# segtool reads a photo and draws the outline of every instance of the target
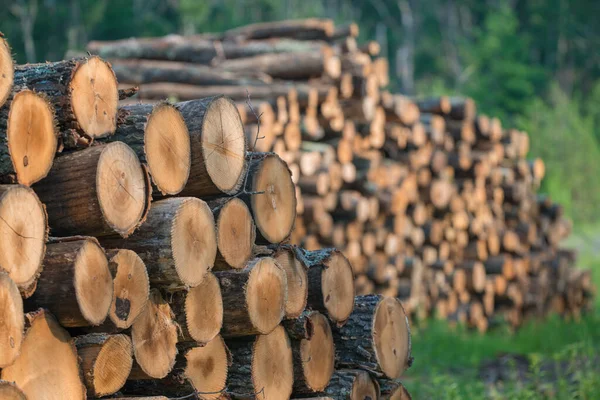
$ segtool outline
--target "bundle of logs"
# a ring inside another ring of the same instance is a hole
[[[218,96],[173,103],[117,105],[119,100],[134,94],[135,90],[120,91],[111,65],[98,56],[49,63],[14,66],[5,38],[0,39],[0,217],[0,398],[13,400],[109,398],[166,399],[197,399],[256,398],[274,400],[293,398],[370,399],[406,399],[411,398],[398,379],[412,363],[410,330],[404,308],[397,298],[378,295],[356,296],[352,266],[341,252],[332,248],[310,251],[288,243],[296,218],[297,198],[289,167],[273,152],[248,152],[244,126],[236,104],[227,97]]]
[[[500,120],[478,113],[473,100],[466,98],[409,98],[384,90],[389,82],[386,59],[378,56],[380,49],[376,41],[357,45],[358,27],[354,24],[335,27],[332,21],[311,19],[245,26],[219,35],[176,36],[91,43],[88,49],[110,59],[121,82],[140,86],[138,98],[153,102],[168,97],[185,100],[193,97],[224,93],[236,100],[250,139],[260,127],[261,141],[249,143],[253,151],[273,151],[288,163],[297,190],[297,216],[291,241],[312,250],[334,246],[341,249],[354,266],[358,294],[378,293],[402,298],[411,314],[425,316],[435,312],[439,317],[464,323],[485,332],[492,323],[506,320],[517,328],[527,316],[542,316],[552,311],[576,318],[590,303],[592,292],[590,271],[575,269],[575,253],[558,248],[560,241],[568,235],[571,225],[563,218],[561,205],[535,193],[545,173],[543,160],[526,160],[530,142],[527,133],[503,127]],[[244,101],[249,94],[257,102],[252,109]]]

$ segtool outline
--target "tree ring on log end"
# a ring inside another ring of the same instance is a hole
[[[154,107],[149,117],[144,133],[144,149],[150,173],[154,182],[159,190],[164,194],[174,195],[182,191],[189,177],[191,164],[191,154],[190,135],[181,113],[172,105],[165,102]]]
[[[272,243],[278,243],[287,238],[291,231],[295,220],[296,212],[296,203],[295,188],[291,177],[291,173],[285,162],[275,154],[265,156],[260,169],[254,177],[252,188],[253,192],[261,192],[252,195],[251,204],[257,227],[264,238]]]
[[[176,270],[180,279],[187,285],[191,287],[199,285],[203,280],[207,272],[211,270],[214,265],[217,249],[217,243],[214,217],[208,205],[202,200],[195,198],[188,198],[179,208],[176,213],[171,228],[171,246]]]
[[[54,108],[44,96],[29,90],[23,90],[15,95],[11,103],[7,125],[7,134],[8,147],[14,169],[19,183],[29,186],[47,176],[51,168],[57,149],[58,143]]]
[[[253,326],[262,334],[266,334],[272,331],[281,321],[285,312],[285,305],[287,293],[287,282],[286,275],[282,268],[277,264],[273,258],[267,257],[260,259],[253,267],[249,275],[245,294],[248,313]]]
[[[116,270],[113,281],[113,297],[109,314],[111,321],[118,327],[124,329],[129,328],[133,322],[142,311],[148,301],[149,291],[149,280],[147,271],[144,263],[136,253],[130,250],[122,249],[109,261],[116,264]]]
[[[286,273],[287,279],[287,300],[285,306],[285,314],[287,318],[297,318],[304,310],[307,303],[308,287],[306,267],[302,263],[295,255],[294,251],[290,248],[283,248],[273,256]]]
[[[86,390],[81,380],[77,352],[70,336],[47,311],[39,310],[35,312],[27,314],[30,326],[26,333],[21,349],[21,354],[12,365],[2,370],[2,379],[13,382],[23,391],[27,398],[32,399],[86,399]]]
[[[207,172],[215,186],[224,193],[231,194],[237,192],[243,182],[246,165],[245,157],[246,147],[246,137],[240,115],[234,102],[224,97],[218,97],[210,103],[203,120],[202,133],[202,152]]]
[[[386,376],[392,379],[396,379],[400,377],[405,370],[409,367],[411,347],[409,326],[407,318],[403,308],[399,300],[395,298],[385,298],[376,306],[372,331],[372,335],[374,343],[375,355],[379,365]]]
[[[81,62],[76,68],[70,81],[72,111],[81,129],[88,135],[95,138],[109,135],[115,132],[118,103],[119,98],[117,81],[114,73],[109,64],[97,56],[93,56]]]
[[[107,315],[112,302],[113,292],[113,287],[112,278],[104,250],[93,240],[86,240],[79,250],[74,263],[74,285],[76,297],[80,312],[85,319],[93,325],[98,325],[103,322]]]
[[[304,377],[308,386],[315,392],[323,391],[327,386],[330,380],[334,370],[335,356],[334,344],[330,325],[325,316],[315,311],[310,314],[309,319],[312,327],[311,332],[312,334],[310,338],[302,339],[300,343],[300,351]]]
[[[13,86],[14,74],[14,65],[10,47],[5,39],[0,36],[0,107],[4,105],[10,94]]]
[[[326,267],[322,274],[321,278],[322,292],[324,305],[330,318],[339,324],[344,323],[348,318],[352,312],[354,305],[354,279],[351,265],[344,255],[338,251],[334,251],[331,256],[325,263]]]
[[[243,268],[252,255],[256,234],[254,222],[251,214],[248,208],[244,202],[237,198],[233,198],[224,205],[220,211],[217,223],[218,249],[220,253],[227,264],[234,268],[238,269]]]
[[[93,370],[94,380],[93,378],[94,391],[97,396],[102,396],[112,394],[118,391],[125,383],[130,373],[133,364],[132,347],[131,339],[127,335],[121,334],[110,336],[102,346],[93,366]]]
[[[356,375],[355,379],[353,383],[351,395],[350,399],[352,400],[379,399],[379,389],[367,372],[363,371],[359,371]]]
[[[0,186],[0,238],[0,269],[8,272],[9,276],[22,291],[31,290],[40,272],[42,263],[45,253],[45,245],[47,233],[47,217],[44,207],[31,188],[19,185]]]
[[[184,374],[193,386],[201,395],[201,399],[218,399],[222,397],[222,392],[225,388],[228,373],[229,353],[224,341],[220,335],[218,335],[205,345],[200,347],[196,347],[187,352],[185,356],[187,362]]]
[[[0,369],[12,364],[19,354],[23,337],[24,323],[23,304],[21,296],[16,285],[10,278],[8,274],[0,271]],[[0,386],[0,393],[2,393],[1,384]]]
[[[7,400],[27,400],[25,394],[12,382],[4,381],[0,381],[0,399]]]
[[[202,283],[195,287],[190,289],[186,296],[185,303],[185,309],[187,330],[192,338],[199,343],[207,343],[212,340],[217,336],[221,329],[223,321],[223,303],[220,286],[218,280],[212,273],[208,273]]]
[[[257,336],[256,340],[253,347],[252,362],[252,377],[253,387],[258,391],[262,391],[262,396],[266,399],[285,399],[289,398],[292,392],[293,380],[293,368],[291,344],[283,326],[277,326],[270,334]]]
[[[108,225],[122,236],[126,237],[136,229],[147,208],[147,198],[146,177],[138,158],[131,148],[122,142],[114,142],[106,145],[100,156],[97,167],[96,186],[98,201],[103,215]]]

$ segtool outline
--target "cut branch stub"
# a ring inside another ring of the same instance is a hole
[[[7,100],[12,90],[14,74],[14,64],[10,47],[6,39],[0,34],[0,107],[2,107]]]
[[[94,397],[100,397],[115,393],[124,385],[126,380],[130,373],[133,362],[132,344],[131,340],[128,336],[123,334],[111,335],[100,333],[96,334],[89,334],[75,338],[75,343],[83,372],[84,381],[88,391],[88,395]]]
[[[35,289],[36,281],[41,271],[47,236],[47,215],[44,207],[32,189],[20,185],[0,185],[0,241],[0,270],[5,270],[18,287],[24,297],[29,296]]]
[[[0,380],[0,398],[4,400],[27,400],[26,396],[20,388],[13,382],[4,381]]]
[[[94,237],[76,240],[67,240],[57,243],[51,243],[47,245],[43,266],[43,271],[38,280],[37,287],[33,294],[25,303],[26,307],[31,310],[41,307],[47,308],[55,315],[63,327],[81,327],[101,324],[108,314],[113,294],[113,287],[112,278],[105,253]]]
[[[86,390],[81,379],[76,349],[70,336],[47,311],[39,310],[38,311],[26,314],[27,327],[19,356],[11,366],[2,369],[1,378],[7,381],[14,382],[24,393],[28,399],[86,399]]]
[[[376,399],[380,398],[379,388],[377,384],[369,375],[366,371],[359,370],[341,369],[334,372],[329,384],[325,390],[324,393],[337,399],[359,400]]]
[[[63,155],[57,158],[47,178],[37,183],[33,188],[47,208],[50,219],[50,226],[54,235],[82,235],[100,236],[117,233],[124,237],[130,235],[141,223],[149,207],[150,199],[147,189],[147,175],[136,155],[130,147],[121,142],[114,142]]]
[[[19,354],[23,337],[24,322],[23,305],[22,298],[16,285],[6,273],[0,271],[0,369],[12,364]],[[0,394],[2,390],[0,387]]]
[[[130,250],[122,249],[116,250],[108,250],[107,255],[110,260],[108,265],[113,277],[113,297],[109,312],[109,316],[111,320],[118,328],[125,329],[130,327],[133,322],[142,311],[147,303],[149,295],[149,280],[147,270],[143,261],[136,253]]]
[[[307,268],[296,256],[295,246],[285,245],[280,245],[272,256],[286,272],[287,280],[287,299],[285,307],[286,318],[296,318],[301,315],[307,305],[308,289],[308,283]]]
[[[11,102],[6,124],[6,138],[8,149],[16,177],[19,183],[29,186],[47,176],[52,166],[58,143],[58,138],[54,108],[45,96],[29,90],[23,90],[15,95]],[[0,174],[7,174],[6,168],[2,168]],[[4,150],[0,149],[0,156]]]

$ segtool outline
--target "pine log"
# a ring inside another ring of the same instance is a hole
[[[77,237],[72,239],[66,238],[56,243],[47,244],[43,265],[43,271],[38,280],[36,289],[32,296],[26,300],[25,305],[29,311],[44,307],[54,314],[63,327],[82,327],[101,324],[107,318],[113,295],[113,287],[112,278],[105,253],[94,237],[84,238]]]
[[[64,155],[56,159],[47,177],[33,186],[34,189],[48,210],[50,226],[54,235],[82,235],[99,236],[117,233],[126,238],[140,225],[150,205],[147,176],[135,153],[125,143],[115,142],[109,144],[96,146],[80,151]]]
[[[12,382],[20,388],[28,399],[79,399],[84,400],[86,396],[86,389],[82,381],[79,368],[77,351],[70,336],[48,312],[40,309],[38,311],[26,314],[26,325],[25,336],[21,348],[21,353],[12,365],[2,369],[1,374],[1,380]]]
[[[0,108],[4,105],[10,95],[12,89],[14,76],[14,64],[11,49],[7,41],[1,33],[0,35]]]
[[[134,322],[131,329],[131,334],[135,358],[136,361],[147,376],[158,379],[164,378],[172,369],[175,362],[175,358],[178,352],[176,348],[178,328],[173,319],[173,315],[168,303],[166,303],[157,290],[151,289],[148,303],[146,307]]]
[[[284,271],[273,258],[265,257],[249,261],[244,269],[237,270],[214,272],[219,281],[223,300],[223,322],[222,335],[226,338],[270,333],[281,321],[285,313],[285,304],[287,296],[287,279]]]
[[[11,382],[0,380],[0,398],[7,400],[27,400],[27,399],[23,391],[13,382]]]
[[[227,342],[233,357],[233,362],[229,369],[229,374],[227,388],[228,393],[234,398],[245,398],[252,399],[260,396],[266,399],[287,399],[291,396],[294,376],[293,367],[293,359],[290,341],[283,326],[277,326],[272,332],[266,335],[260,335],[251,341],[233,341]]]
[[[0,185],[0,220],[3,222],[0,227],[0,271],[6,271],[18,287],[24,297],[28,297],[33,293],[37,279],[40,274],[45,251],[45,245],[47,237],[47,215],[44,207],[37,197],[33,190],[21,185]]]
[[[367,296],[358,296],[355,301],[355,308],[346,325],[334,328],[333,332],[338,365],[347,367],[359,367],[393,379],[399,378],[406,369],[412,365],[410,330],[407,317],[399,300],[394,298],[385,298],[379,295],[369,295]]]
[[[354,305],[354,279],[351,265],[344,255],[340,251],[333,249],[326,249],[314,251],[305,251],[298,249],[296,256],[308,269],[308,300],[307,305],[312,309],[325,313],[331,321],[338,325],[343,325],[351,315]]]
[[[116,127],[117,108],[119,96],[116,77],[109,64],[97,56],[87,58],[75,59],[35,64],[20,65],[15,68],[13,92],[17,93],[24,89],[28,89],[45,94],[56,110],[57,120],[61,129],[74,129],[90,137],[100,137],[112,134]]]
[[[152,286],[169,288],[186,287],[193,287],[203,282],[206,272],[212,269],[216,255],[217,249],[215,226],[213,215],[206,203],[200,199],[188,197],[178,197],[166,199],[153,203],[145,222],[133,235],[124,240],[118,237],[111,237],[101,238],[101,243],[107,248],[127,248],[136,252],[144,262],[148,271],[148,276]]]
[[[148,274],[146,267],[143,261],[135,252],[125,249],[116,249],[105,252],[109,261],[108,266],[113,278],[113,295],[109,313],[109,317],[113,324],[119,328],[124,329],[129,328],[145,307],[148,301],[150,288]]]
[[[120,334],[116,335],[100,334],[91,334],[75,337],[75,344],[79,358],[81,359],[81,364],[84,380],[87,390],[88,396],[97,397],[105,396],[117,392],[124,385],[126,380],[130,373],[133,362],[133,351],[131,339],[126,335]]]
[[[8,105],[0,109],[0,130],[4,132],[0,137],[0,182],[7,183],[19,183],[29,186],[47,176],[53,163],[58,144],[58,131],[56,126],[57,122],[54,107],[43,94],[27,90],[22,90],[14,95],[10,103],[10,110]]]
[[[0,271],[0,321],[2,321],[2,328],[0,331],[0,369],[12,364],[19,355],[23,337],[24,323],[23,302],[17,286],[6,273]],[[2,389],[0,384],[0,393],[2,393]]]
[[[241,27],[228,30],[223,34],[224,38],[228,40],[235,40],[240,41],[244,40],[259,39],[276,38],[285,37],[306,40],[315,40],[326,39],[332,37],[335,31],[334,21],[327,19],[307,18],[309,19],[288,20],[250,24]]]
[[[336,399],[353,400],[380,399],[379,388],[377,382],[370,377],[367,371],[347,369],[339,369],[334,372],[328,386],[324,391],[325,394]]]

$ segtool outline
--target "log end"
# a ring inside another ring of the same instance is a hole
[[[244,129],[240,115],[234,102],[224,97],[219,97],[212,101],[208,107],[203,121],[202,134],[202,151],[206,169],[212,181],[218,189],[225,193],[230,194],[237,192],[242,184],[246,168],[245,153],[247,145]]]
[[[110,336],[103,344],[99,352],[92,368],[93,374],[93,393],[99,397],[115,393],[124,385],[131,371],[133,363],[133,353],[131,340],[127,335],[121,334]]]
[[[44,95],[28,90],[23,90],[15,95],[11,103],[6,131],[9,151],[18,182],[29,186],[47,176],[51,168],[57,150],[58,140],[54,108]]]
[[[99,204],[106,223],[120,235],[127,238],[139,225],[145,214],[149,200],[146,184],[146,175],[136,154],[130,147],[121,142],[114,142],[106,145],[101,154],[97,165],[96,178],[96,190]]]
[[[213,340],[218,334],[221,329],[223,321],[223,303],[219,283],[217,278],[212,273],[208,273],[201,284],[191,289],[186,296],[185,305],[186,321],[187,329],[191,337],[196,341],[200,343],[207,343]]]
[[[282,326],[278,326],[270,333],[266,335],[259,335],[254,344],[251,370],[252,374],[253,387],[262,391],[264,399],[285,399],[289,398],[292,392],[293,380],[293,367],[291,346],[289,338]]]
[[[262,334],[267,334],[277,327],[283,318],[285,311],[285,304],[287,296],[287,280],[285,272],[276,262],[273,258],[266,257],[258,260],[252,269],[249,276],[245,294],[248,311],[252,325]]]
[[[4,105],[10,94],[13,86],[14,72],[14,64],[9,43],[2,37],[0,37],[0,107]]]
[[[357,371],[352,387],[350,399],[353,400],[376,399],[380,398],[380,395],[378,386],[366,371]]]
[[[145,307],[147,303],[149,295],[149,280],[147,270],[144,263],[136,253],[130,250],[123,249],[117,251],[110,261],[111,268],[113,271],[113,296],[109,314],[111,321],[119,328],[124,329],[129,328]]]
[[[330,319],[339,325],[345,323],[352,312],[354,307],[354,298],[355,292],[352,268],[347,258],[340,252],[335,250],[325,263],[326,267],[321,276],[321,285],[324,305]]]
[[[24,322],[23,305],[22,299],[17,286],[10,278],[8,274],[0,272],[0,369],[12,364],[19,354],[23,337]],[[0,385],[0,395],[2,392],[2,385]]]
[[[399,384],[386,398],[390,400],[412,400],[412,398],[410,394],[406,388],[401,384]]]
[[[375,356],[381,368],[385,375],[392,379],[399,378],[412,362],[411,349],[411,341],[410,330],[407,317],[400,301],[395,298],[384,298],[377,306],[375,311],[372,334],[374,339]]]
[[[217,223],[218,247],[220,253],[227,264],[236,269],[243,268],[251,257],[256,235],[256,231],[253,218],[248,208],[244,202],[237,198],[233,198],[224,205],[220,211]]]
[[[185,356],[187,361],[185,372],[185,376],[192,385],[201,395],[203,399],[220,399],[225,388],[227,379],[230,355],[228,350],[222,337],[218,335],[212,340],[202,347],[196,347],[187,352]]]
[[[47,234],[47,215],[44,207],[32,189],[19,185],[0,185],[0,218],[3,222],[0,226],[0,270],[6,271],[26,298],[31,294],[41,270],[45,251],[45,245]]]
[[[93,56],[79,63],[74,72],[70,82],[72,111],[81,129],[88,135],[94,138],[110,135],[115,132],[119,97],[117,79],[109,63],[96,56]]]
[[[171,245],[177,273],[182,282],[191,287],[199,285],[203,280],[207,272],[211,270],[214,265],[217,252],[217,242],[214,217],[208,205],[202,200],[195,198],[188,198],[179,208],[176,213],[171,228]]]
[[[307,386],[315,392],[321,392],[326,388],[334,371],[335,357],[334,345],[331,328],[326,317],[315,311],[310,314],[309,319],[311,326],[311,337],[301,340],[300,345],[300,350],[303,373]]]
[[[4,381],[0,381],[0,398],[6,400],[27,400],[26,396],[21,389],[12,382]]]
[[[12,365],[2,370],[2,380],[13,382],[20,387],[29,399],[44,398],[63,398],[86,399],[86,390],[81,379],[79,368],[77,352],[70,336],[58,323],[52,315],[42,309],[25,315],[29,325],[21,349],[21,353]]]
[[[307,275],[306,268],[302,262],[298,260],[292,248],[284,247],[274,255],[274,258],[285,271],[287,279],[287,300],[285,304],[285,314],[286,318],[296,318],[301,315],[305,308],[307,303],[308,289]]]
[[[164,194],[175,195],[182,191],[189,177],[191,164],[191,147],[188,129],[182,116],[175,106],[167,103],[159,103],[153,110],[148,119],[144,134],[144,148],[149,170],[153,180],[159,190]]]

